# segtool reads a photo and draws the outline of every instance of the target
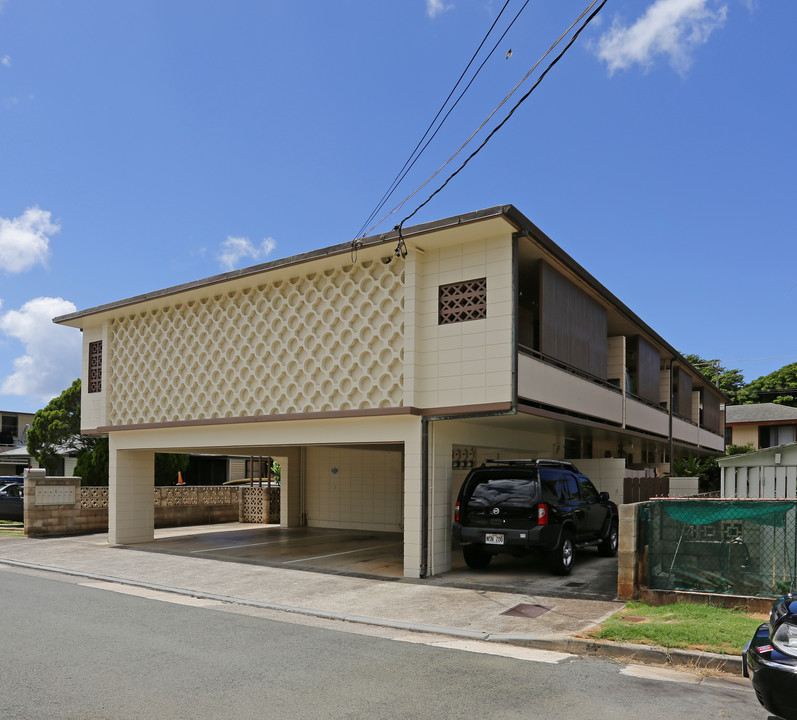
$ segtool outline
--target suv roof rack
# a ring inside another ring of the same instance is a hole
[[[506,465],[533,465],[537,467],[545,466],[550,467],[560,467],[569,469],[575,472],[579,472],[578,468],[571,462],[567,461],[542,458],[536,459],[508,459],[504,460],[496,459],[487,459],[483,461],[482,466],[489,464]]]

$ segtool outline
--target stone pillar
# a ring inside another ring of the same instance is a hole
[[[154,450],[117,450],[114,446],[114,435],[110,434],[109,490],[109,544],[130,544],[154,540]]]
[[[53,477],[45,476],[45,470],[31,470],[24,484],[24,532],[26,537],[56,537],[77,534],[85,530],[81,524],[80,477]]]
[[[422,561],[422,521],[421,517],[422,503],[422,480],[421,423],[415,426],[417,433],[409,433],[405,438],[404,449],[404,512],[403,516],[404,530],[404,577],[416,578],[420,577]]]
[[[639,530],[638,511],[641,503],[619,505],[619,537],[618,560],[618,599],[623,600],[631,600],[639,596],[639,553],[638,534]]]
[[[288,450],[287,454],[275,458],[281,465],[280,480],[280,527],[300,527],[306,524],[305,512],[302,506],[302,498],[304,478],[303,457],[303,450],[299,447]]]

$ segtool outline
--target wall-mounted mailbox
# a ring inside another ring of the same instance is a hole
[[[41,485],[35,486],[35,505],[70,505],[76,502],[75,486]]]

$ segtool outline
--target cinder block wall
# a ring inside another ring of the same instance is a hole
[[[80,478],[75,477],[26,478],[24,498],[24,532],[27,537],[54,537],[104,532],[108,530],[108,510],[106,497],[104,506],[98,502],[97,507],[82,507]],[[239,489],[239,501],[233,504],[209,504],[203,503],[180,505],[162,505],[154,508],[154,522],[156,528],[221,523],[239,521],[242,509],[241,494]],[[38,492],[39,504],[35,503]]]
[[[619,505],[618,589],[618,599],[623,600],[631,600],[638,597],[639,591],[638,585],[639,579],[639,543],[638,534],[639,530],[638,515],[639,507],[644,503],[634,503]]]
[[[25,479],[24,498],[24,532],[27,537],[42,537],[81,534],[95,531],[92,526],[96,519],[92,517],[93,513],[83,514],[80,502],[80,478],[54,477],[33,478],[29,477]],[[68,499],[72,502],[56,502]],[[35,503],[38,495],[40,504]],[[107,526],[107,509],[106,512],[106,528]]]

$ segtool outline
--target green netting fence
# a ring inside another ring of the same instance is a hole
[[[640,528],[642,545],[647,547],[648,588],[664,590],[676,590],[754,596],[776,596],[797,588],[797,500],[718,500],[653,500],[640,507]]]

